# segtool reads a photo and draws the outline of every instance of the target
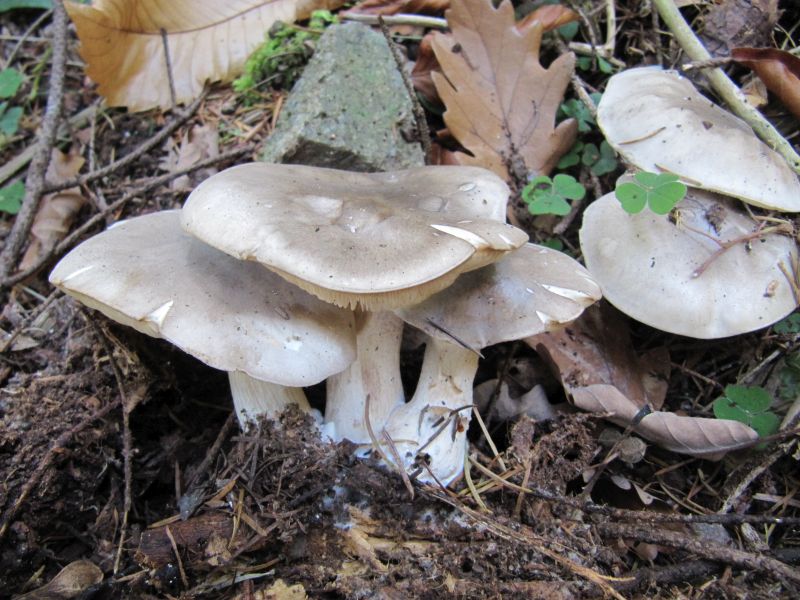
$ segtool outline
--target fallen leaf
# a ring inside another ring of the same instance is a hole
[[[217,128],[210,125],[196,125],[184,134],[179,146],[171,139],[167,143],[167,154],[158,165],[161,169],[168,172],[172,172],[185,169],[201,161],[218,156],[219,152],[219,137]],[[217,172],[217,169],[212,167],[192,174],[194,177],[183,175],[173,180],[169,186],[173,189],[178,190],[192,188],[201,181]]]
[[[45,195],[42,199],[31,228],[31,241],[20,263],[20,269],[24,271],[32,265],[37,263],[40,258],[47,253],[61,240],[66,236],[78,212],[87,201],[77,186],[56,193]],[[57,184],[71,179],[77,175],[84,163],[84,159],[76,153],[65,154],[55,148],[51,155],[51,160],[46,173],[46,181],[50,184]]]
[[[442,12],[450,6],[450,0],[364,0],[352,8],[340,13],[344,16],[351,14],[386,15],[393,15],[398,13],[421,14],[433,14]]]
[[[550,31],[572,22],[580,20],[580,16],[574,11],[566,7],[559,4],[548,4],[539,7],[531,12],[516,24],[516,29],[522,33],[533,28],[536,22],[540,23],[544,31]]]
[[[710,459],[718,459],[726,452],[747,446],[758,437],[757,433],[749,427],[737,421],[700,417],[680,416],[673,413],[656,411],[645,415],[632,430],[660,447],[679,453]],[[615,386],[603,384],[595,384],[584,387],[575,388],[571,390],[575,405],[586,411],[612,414],[608,419],[624,427],[628,427],[641,408],[622,394]]]
[[[504,0],[496,10],[490,0],[456,0],[446,14],[453,37],[434,33],[433,48],[443,73],[432,73],[435,86],[446,107],[444,121],[453,135],[469,153],[455,153],[459,164],[487,167],[507,180],[512,177],[520,184],[530,175],[546,175],[573,143],[577,132],[577,123],[570,118],[555,126],[556,114],[573,71],[575,59],[573,54],[562,55],[546,69],[538,62],[543,27],[539,24],[522,31],[516,28],[512,4]]]
[[[704,44],[713,57],[729,56],[731,48],[745,46],[759,46],[769,43],[773,29],[776,25],[780,15],[778,0],[718,0],[712,4],[703,19],[703,30],[701,37]]]
[[[91,586],[100,583],[103,579],[103,573],[99,567],[87,560],[78,560],[67,565],[45,585],[20,596],[16,596],[17,600],[66,600],[77,597]]]
[[[771,48],[745,48],[733,48],[731,55],[736,62],[754,71],[766,86],[768,90],[775,94],[791,113],[800,119],[800,58],[782,50]]]
[[[199,95],[206,81],[228,81],[241,72],[249,54],[262,43],[267,32],[276,21],[292,22],[309,16],[314,10],[335,8],[342,4],[342,0],[232,0],[223,3],[206,0],[96,0],[92,6],[70,1],[64,4],[75,25],[81,43],[79,53],[87,64],[86,72],[98,85],[98,90],[109,106],[125,106],[135,111],[172,106],[162,31],[167,42],[177,103],[186,103]]]
[[[666,394],[670,365],[668,352],[662,347],[639,356],[633,351],[626,322],[617,311],[606,304],[589,307],[580,318],[563,330],[540,334],[525,339],[526,343],[548,359],[556,368],[568,391],[595,384],[607,384],[615,386],[620,392],[638,407],[648,404],[655,409],[661,408]]]
[[[429,32],[421,40],[418,50],[417,58],[411,71],[410,78],[414,89],[418,92],[430,103],[436,106],[440,106],[441,102],[432,79],[431,73],[435,70],[439,70],[439,65],[434,54],[432,46],[433,32]]]

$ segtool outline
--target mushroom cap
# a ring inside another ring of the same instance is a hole
[[[590,305],[601,297],[600,288],[586,269],[573,259],[562,252],[529,243],[495,263],[460,276],[453,285],[417,305],[395,311],[404,320],[434,337],[466,345],[475,350],[497,343],[518,339],[546,331],[574,320]]]
[[[253,163],[233,167],[210,177],[191,193],[182,213],[183,228],[205,242],[237,258],[256,261],[326,301],[343,306],[361,306],[368,309],[388,309],[417,302],[452,283],[459,273],[485,265],[525,243],[527,235],[515,227],[493,219],[509,194],[504,183],[485,170],[473,168],[420,168],[390,173],[368,174],[305,166]],[[475,211],[485,211],[488,218],[475,218]]]
[[[673,71],[664,71],[657,67],[644,67],[626,70],[611,77],[598,106],[597,121],[609,144],[630,163],[642,170],[653,172],[666,171],[682,177],[687,184],[731,196],[760,207],[784,211],[800,211],[800,181],[784,159],[760,140],[746,123],[716,105],[699,93],[690,82]]]
[[[355,331],[352,314],[317,299],[256,264],[239,261],[197,240],[181,229],[179,211],[164,211],[124,221],[80,244],[60,261],[50,275],[50,282],[90,307],[98,309],[110,318],[151,336],[164,338],[212,367],[228,371],[241,371],[254,378],[288,386],[304,386],[316,383],[346,368],[355,359]]]
[[[717,240],[724,242],[739,238],[756,230],[759,224],[737,207],[734,202],[709,192],[689,188],[688,194],[677,206],[669,217],[646,211],[631,215],[624,211],[612,192],[590,204],[584,214],[580,242],[587,268],[600,284],[604,296],[621,311],[639,321],[664,331],[701,339],[728,337],[765,327],[790,313],[797,305],[792,288],[780,267],[781,262],[790,274],[797,259],[797,246],[790,236],[768,234],[747,244],[736,244],[711,261],[699,276],[693,276],[721,247]]]

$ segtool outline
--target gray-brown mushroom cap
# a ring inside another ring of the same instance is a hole
[[[456,343],[460,342],[475,350],[494,344],[537,334],[574,320],[590,305],[601,297],[600,288],[586,269],[564,253],[538,245],[527,244],[496,263],[462,275],[453,285],[417,305],[395,311],[401,318],[434,337]]]
[[[734,202],[714,194],[690,188],[686,198],[679,203],[671,216],[662,216],[646,211],[632,215],[625,212],[612,192],[590,204],[584,214],[580,242],[587,268],[600,284],[604,297],[621,311],[637,320],[664,331],[701,339],[728,337],[765,327],[789,314],[798,305],[788,278],[797,260],[797,247],[792,237],[773,233],[738,244],[713,258],[721,247],[720,242],[727,242],[753,233],[760,225],[737,207]]]
[[[527,241],[525,232],[489,218],[470,218],[468,207],[471,198],[480,210],[488,194],[507,196],[507,187],[481,169],[433,168],[376,174],[355,173],[305,166],[253,163],[230,168],[207,179],[191,194],[181,215],[184,228],[203,241],[239,259],[258,262],[323,299],[344,306],[360,305],[371,310],[393,308],[417,302],[451,284],[459,273],[488,264]],[[486,206],[499,201],[487,199]],[[486,212],[494,216],[495,208]]]
[[[355,359],[355,336],[352,313],[323,302],[256,264],[239,261],[197,240],[181,229],[179,211],[165,211],[135,218],[121,223],[81,244],[61,260],[50,275],[51,283],[113,319],[149,335],[164,338],[212,367],[228,371],[241,371],[257,379],[287,386],[304,386],[314,384],[347,367]]]
[[[654,66],[627,70],[612,76],[598,106],[598,124],[610,145],[628,161],[639,169],[652,172],[666,171],[680,176],[690,185],[732,196],[759,207],[793,212],[800,211],[800,180],[781,156],[759,140],[748,125],[701,95],[690,82],[673,71],[664,71]]]

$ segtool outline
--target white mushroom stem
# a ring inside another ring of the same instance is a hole
[[[393,411],[385,428],[405,468],[412,469],[418,455],[430,456],[429,469],[442,484],[447,485],[460,475],[463,470],[467,441],[466,434],[472,412],[473,396],[473,383],[478,365],[478,354],[454,343],[434,338],[430,338],[426,348],[420,378],[412,400]],[[433,479],[427,470],[423,469],[418,479],[432,483]],[[394,455],[386,452],[390,458]]]
[[[311,413],[311,409],[302,388],[285,386],[256,379],[240,371],[230,371],[229,376],[230,386],[234,404],[234,408],[242,430],[247,431],[253,426],[257,426],[260,418],[277,419],[282,411],[293,405],[297,405],[300,410]]]
[[[354,443],[369,444],[371,440],[364,418],[366,402],[369,396],[369,420],[372,431],[379,436],[390,413],[405,401],[399,366],[399,354],[402,335],[403,321],[392,312],[367,312],[357,311],[356,316],[357,340],[357,358],[346,370],[328,378],[325,417],[325,423],[333,426],[330,436],[337,440],[348,439]]]

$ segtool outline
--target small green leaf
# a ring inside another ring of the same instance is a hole
[[[614,193],[625,211],[631,214],[635,214],[641,212],[645,207],[647,203],[647,193],[643,188],[632,182],[626,182],[617,186]]]
[[[580,132],[590,132],[595,122],[594,118],[588,108],[578,99],[569,99],[560,105],[558,113],[562,116],[576,119],[578,123],[578,128]]]
[[[581,160],[582,164],[590,168],[600,157],[600,152],[598,148],[595,144],[590,143],[585,145],[582,155]]]
[[[544,240],[540,242],[540,245],[559,251],[564,251],[564,243],[560,239],[556,238],[549,238],[551,239]]]
[[[567,153],[563,155],[557,164],[557,168],[563,170],[576,165],[581,161],[580,154],[583,149],[584,145],[581,141],[576,141]]]
[[[796,313],[793,313],[777,323],[773,327],[773,331],[778,334],[785,335],[795,335],[800,333],[800,314]]]
[[[776,432],[781,420],[773,413],[769,409],[773,399],[764,388],[738,385],[727,385],[723,396],[718,398],[713,402],[713,410],[716,417],[720,419],[727,419],[741,422],[751,427],[763,438]]]
[[[557,174],[553,179],[553,184],[552,188],[554,193],[567,199],[574,200],[581,200],[585,195],[586,191],[583,185],[578,182],[574,177],[564,174]]]
[[[608,61],[601,57],[598,57],[598,68],[600,72],[605,74],[609,74],[609,75],[614,73],[614,67]]]
[[[604,175],[612,172],[617,169],[618,165],[616,154],[609,144],[604,140],[599,147],[599,159],[592,165],[590,169],[592,173],[598,176]]]
[[[17,181],[3,188],[0,188],[0,211],[1,211],[11,214],[16,214],[19,212],[25,192],[24,183],[21,181]]]
[[[679,181],[676,175],[668,173],[662,173],[638,172],[634,177],[634,181],[621,184],[617,187],[616,194],[623,206],[623,209],[630,213],[640,212],[647,204],[654,213],[663,215],[669,213],[676,204],[685,196],[687,189],[685,185]],[[634,187],[639,189],[639,192],[634,191]]]
[[[528,204],[528,208],[531,213],[535,215],[548,214],[553,214],[561,216],[567,215],[570,210],[570,206],[563,197],[555,193],[551,190],[537,190],[534,195],[533,200]]]
[[[556,29],[557,33],[563,38],[567,41],[571,41],[577,33],[579,28],[579,23],[573,21],[562,26]]]
[[[24,79],[23,75],[20,72],[13,68],[8,68],[0,71],[0,98],[11,98],[17,93]]]
[[[19,126],[19,122],[23,113],[23,108],[14,106],[0,114],[0,134],[10,137],[14,135],[18,130]]]

